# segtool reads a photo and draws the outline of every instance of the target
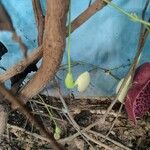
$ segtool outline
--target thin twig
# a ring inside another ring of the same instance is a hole
[[[70,121],[74,127],[83,138],[91,147],[92,148],[94,149],[92,145],[87,141],[87,139],[99,145],[100,146],[105,148],[109,150],[111,150],[111,148],[105,144],[97,140],[90,136],[86,133],[84,132],[80,132],[80,127],[76,122],[69,111],[69,110],[64,99],[63,98],[59,88],[58,89],[58,94],[63,105],[65,110],[65,114],[66,112],[68,116]],[[85,137],[87,138],[86,140]]]
[[[0,15],[1,13],[0,18],[0,30],[5,30],[13,32],[12,31],[14,32],[15,29],[14,28],[11,20],[9,15],[8,14],[6,10],[2,4],[0,0]]]
[[[91,17],[100,10],[106,5],[107,5],[106,3],[101,0],[97,0],[93,3],[92,3],[90,7],[89,7],[83,12],[75,19],[72,21],[71,25],[72,29],[71,27],[71,32],[72,32],[79,27]],[[68,26],[66,30],[66,35],[68,35]]]
[[[144,7],[142,14],[142,18],[144,21],[145,17],[146,11],[150,2],[150,0],[147,0]]]
[[[73,126],[80,134],[85,141],[90,145],[93,150],[94,148],[93,147],[85,137],[83,132],[82,134],[80,131],[80,128],[78,124],[76,123],[71,114],[69,111],[69,110],[65,101],[63,98],[59,88],[58,86],[58,94],[62,103],[65,110],[64,109],[64,113],[65,113],[69,116],[65,118],[69,118],[68,119]]]
[[[39,56],[42,56],[42,52],[41,47],[38,47],[35,51],[26,58],[22,60],[17,64],[13,66],[1,75],[0,76],[0,82],[3,82],[22,72],[26,69],[26,67],[30,65],[32,63],[38,59],[39,59]]]
[[[20,47],[23,52],[24,57],[27,58],[28,49],[24,42],[22,40],[20,36],[18,36],[16,32],[12,32],[12,39],[18,43]]]
[[[13,130],[12,131],[14,130],[15,132],[20,131],[23,133],[24,133],[30,136],[36,138],[34,139],[39,139],[46,142],[50,142],[50,140],[49,139],[35,133],[33,133],[29,132],[24,129],[13,125],[7,124],[7,128],[11,130],[9,131]],[[125,149],[126,150],[131,150],[125,147],[125,146],[109,138],[108,137],[108,141],[110,141],[116,145]],[[104,137],[104,135],[102,135],[99,133],[93,131],[89,131],[89,133],[96,134],[101,137]],[[62,143],[63,145],[64,141],[67,142],[67,141],[68,140],[62,139],[61,140],[60,138],[59,143]],[[96,142],[98,142],[97,140]],[[69,139],[68,141],[69,142]]]
[[[42,12],[41,3],[40,5],[40,0],[32,0],[32,3],[35,16],[37,26],[38,32],[38,45],[40,46],[41,45],[43,40],[44,26],[44,17]]]
[[[0,21],[0,30],[8,30],[12,32],[12,39],[16,41],[16,43],[17,41],[20,47],[23,51],[24,56],[25,58],[27,57],[27,53],[28,51],[27,46],[23,42],[20,36],[18,36],[16,32],[11,19],[8,13],[5,8],[2,4],[1,2],[0,5],[0,14],[1,14],[0,18],[1,16]]]
[[[46,104],[41,103],[43,102],[37,101],[34,99],[30,100],[33,101],[33,102],[44,106],[45,104],[45,106],[50,108],[53,109],[57,110],[58,111],[63,111],[57,107],[56,107]]]
[[[47,138],[35,133],[32,133],[25,130],[27,129],[21,128],[19,127],[14,125],[8,124],[7,123],[7,128],[11,131],[9,132],[14,131],[16,131],[14,132],[20,131],[25,134],[29,134],[27,135],[34,137],[35,139],[39,139],[46,142],[50,142],[51,141]]]
[[[66,138],[62,139],[61,139],[57,142],[63,143],[61,144],[72,141],[73,139],[80,135],[81,134],[77,132],[77,133],[74,134]],[[108,137],[106,139],[111,142],[117,146],[122,148],[126,150],[131,150],[131,149],[116,141]],[[101,137],[101,138],[105,139],[105,135],[102,134],[94,131],[92,130],[90,130],[86,132],[91,133],[95,135],[96,137],[96,135]]]
[[[93,0],[89,0],[88,8],[89,6],[90,8],[92,1]]]
[[[85,135],[87,139],[95,143],[101,147],[103,147],[107,150],[111,150],[113,149],[109,146],[103,143],[98,140],[95,139],[91,136],[85,133],[84,132],[84,137]]]
[[[33,114],[39,115],[42,121],[43,121],[42,117],[46,117],[49,118],[49,115],[36,111],[38,112],[35,111],[32,111],[32,115]],[[51,120],[55,120],[59,122],[64,123],[65,121],[59,118],[58,118],[51,116]]]
[[[115,119],[112,124],[111,127],[106,135],[105,139],[108,137],[112,130],[120,114],[124,104],[122,103],[120,107],[116,117],[115,118]]]
[[[131,150],[131,149],[120,143],[108,137],[105,137],[106,136],[102,134],[94,131],[92,130],[87,131],[90,133],[91,133],[96,136],[96,135],[99,136],[100,136],[100,137],[105,139],[106,138],[106,140],[110,141],[111,142],[119,147],[124,149],[127,150]]]

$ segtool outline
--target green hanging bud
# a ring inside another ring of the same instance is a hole
[[[74,84],[75,86],[73,79],[72,73],[67,73],[65,80],[65,84],[68,89],[70,89],[74,88]]]
[[[61,129],[60,128],[56,126],[55,129],[54,137],[56,140],[60,139],[61,131]]]
[[[90,82],[90,76],[89,72],[85,71],[87,72],[85,72],[80,75],[79,76],[75,82],[75,85],[79,86],[77,88],[79,92],[84,92],[87,88]]]

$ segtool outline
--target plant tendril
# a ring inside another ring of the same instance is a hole
[[[103,0],[103,1],[111,6],[120,12],[129,17],[132,21],[141,23],[142,24],[146,26],[146,27],[150,27],[150,23],[146,21],[143,20],[136,15],[132,14],[129,13],[121,8],[115,4],[111,2],[108,0]]]
[[[69,24],[68,27],[69,25],[68,30],[68,41],[67,48],[68,52],[67,50],[68,56],[68,73],[71,73],[71,60],[70,55],[71,41],[71,0],[70,0],[69,5],[69,11],[68,20]]]

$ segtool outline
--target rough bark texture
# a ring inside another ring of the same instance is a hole
[[[51,80],[53,78],[61,62],[63,53],[65,46],[66,32],[65,28],[67,16],[68,4],[68,0],[47,0],[47,11],[45,21],[45,27],[43,41],[42,49],[43,51],[43,60],[42,64],[40,68],[33,78],[33,79],[29,81],[29,82],[23,89],[20,94],[20,96],[28,99],[35,95],[46,86],[50,79]]]

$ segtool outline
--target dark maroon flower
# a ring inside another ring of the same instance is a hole
[[[141,66],[137,68],[133,81],[133,85],[132,86],[129,90],[125,100],[125,107],[128,114],[129,119],[133,121],[136,125],[137,123],[137,118],[141,118],[148,110],[149,112],[150,106],[150,62],[148,62],[141,65]]]

